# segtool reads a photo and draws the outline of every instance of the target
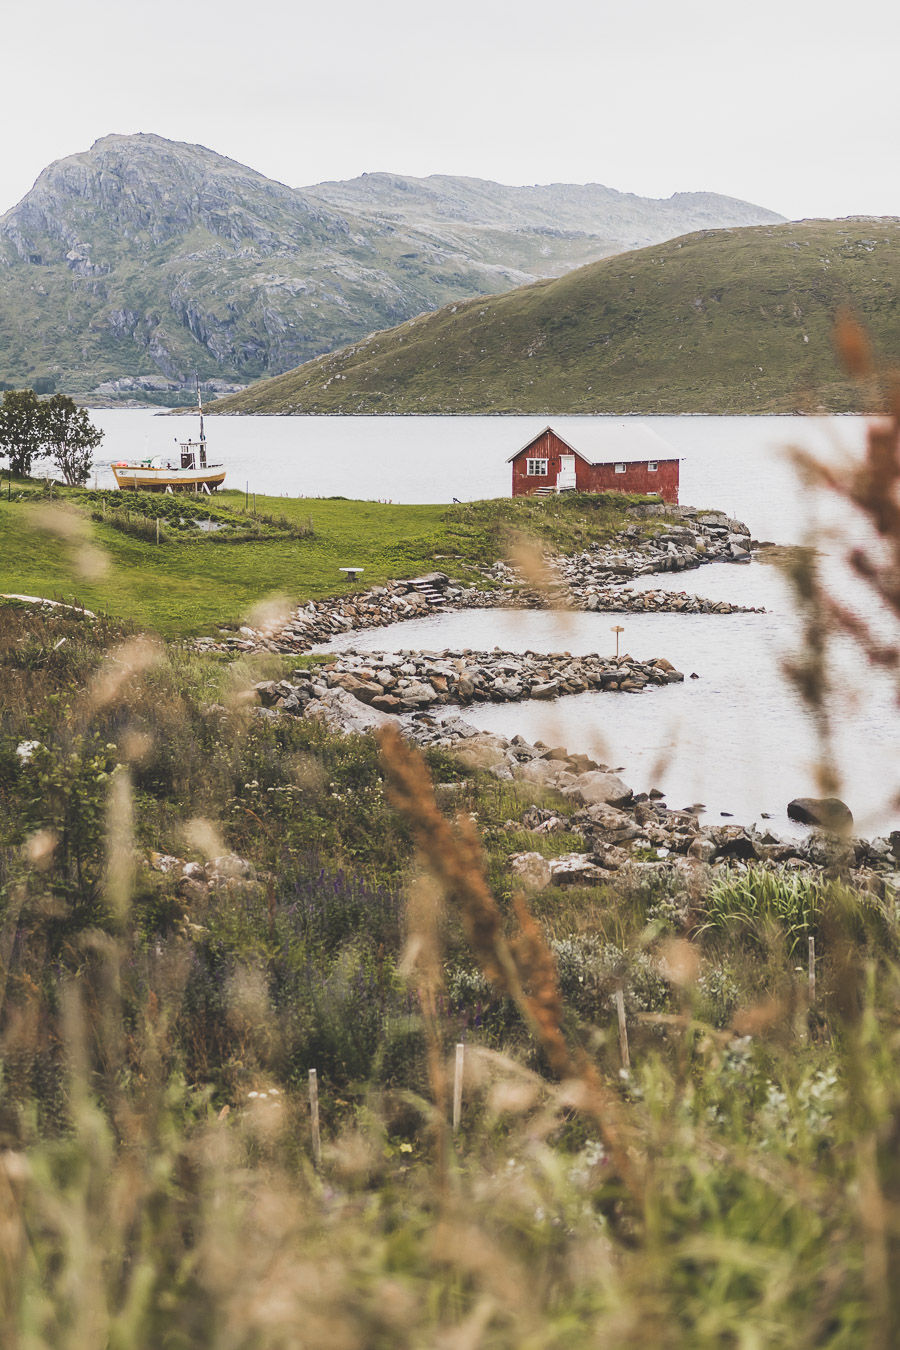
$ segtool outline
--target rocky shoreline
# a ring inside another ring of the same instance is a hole
[[[286,620],[197,639],[194,645],[199,651],[302,653],[353,630],[376,628],[443,610],[509,608],[584,610],[589,612],[718,614],[761,613],[761,609],[665,590],[633,590],[626,583],[640,576],[689,570],[714,562],[748,563],[752,547],[748,526],[720,512],[702,512],[690,507],[666,508],[652,504],[635,508],[634,515],[675,514],[687,523],[667,526],[652,538],[643,538],[638,525],[628,526],[609,545],[594,544],[579,554],[549,558],[546,581],[539,589],[517,569],[502,561],[481,570],[482,584],[461,582],[440,571],[343,596],[311,601],[295,610]]]
[[[345,734],[370,732],[389,722],[399,723],[405,737],[421,748],[436,747],[449,751],[467,770],[487,772],[499,780],[558,791],[574,813],[530,804],[519,819],[506,822],[509,832],[530,831],[537,835],[568,831],[580,832],[587,848],[547,859],[536,851],[510,853],[513,870],[524,886],[536,889],[565,884],[595,885],[615,878],[660,873],[696,880],[699,870],[712,877],[722,868],[752,865],[772,870],[849,877],[858,888],[884,895],[886,886],[900,892],[900,831],[869,841],[823,829],[812,829],[804,838],[785,838],[768,829],[736,824],[702,824],[700,807],[670,808],[662,791],[635,792],[616,771],[585,754],[477,730],[462,717],[442,708],[439,701],[413,712],[408,704],[399,719],[360,699],[338,679],[320,682],[320,692],[304,701],[283,692],[283,684],[259,686],[261,716],[304,715],[321,719],[332,731]],[[437,786],[438,797],[446,806],[465,799],[465,780]],[[844,807],[844,825],[852,828],[852,817]]]

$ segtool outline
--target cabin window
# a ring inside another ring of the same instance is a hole
[[[623,461],[615,464],[615,473],[626,473],[626,465]]]
[[[654,473],[658,471],[658,461],[648,461],[648,472]]]
[[[533,458],[527,460],[527,467],[526,472],[528,476],[546,476],[548,472],[548,460],[545,458]]]

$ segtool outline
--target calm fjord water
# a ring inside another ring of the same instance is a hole
[[[493,704],[469,710],[466,716],[479,726],[595,752],[610,765],[621,765],[635,790],[661,785],[673,806],[704,801],[711,821],[727,810],[739,821],[758,821],[766,811],[779,831],[789,828],[783,808],[793,795],[815,795],[816,742],[811,721],[787,684],[780,664],[797,640],[797,623],[785,585],[776,569],[756,562],[748,566],[715,566],[641,582],[767,608],[767,615],[697,616],[469,612],[423,619],[331,643],[375,650],[454,647],[584,651],[615,649],[610,625],[622,622],[624,647],[637,657],[666,656],[695,680],[638,694],[587,694],[544,704]],[[213,458],[226,462],[229,487],[291,497],[341,496],[411,502],[437,502],[509,495],[510,473],[506,460],[549,420],[577,447],[579,427],[596,418],[352,418],[210,418],[206,426]],[[866,431],[863,418],[643,418],[683,456],[681,501],[726,510],[746,522],[756,538],[787,544],[804,542],[814,522],[839,587],[839,538],[864,538],[861,523],[846,520],[833,502],[813,496],[799,484],[784,449],[795,445],[828,459],[861,449]],[[900,768],[900,722],[887,683],[844,646],[836,654],[843,690],[835,727],[844,794],[863,833],[900,826],[900,816],[883,805],[897,791]],[[196,429],[196,418],[174,419],[138,410],[93,413],[106,432],[99,484],[113,485],[108,460],[168,453],[174,439]]]

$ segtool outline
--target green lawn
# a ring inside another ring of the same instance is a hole
[[[123,533],[107,522],[93,520],[88,506],[96,506],[98,495],[63,490],[64,507],[76,509],[81,535],[72,538],[47,527],[47,504],[37,483],[14,482],[11,500],[0,492],[0,593],[18,593],[69,600],[175,638],[208,630],[215,625],[238,623],[258,601],[273,595],[301,601],[354,590],[338,569],[355,564],[365,568],[362,580],[366,587],[440,567],[464,578],[476,576],[469,565],[503,557],[511,534],[519,531],[538,536],[557,547],[574,547],[592,538],[603,538],[621,526],[631,499],[612,494],[594,498],[574,497],[543,502],[510,499],[457,505],[399,505],[343,500],[257,498],[257,511],[301,525],[311,519],[314,533],[307,538],[269,538],[233,543],[177,537],[161,545]],[[225,491],[215,498],[216,507],[229,508],[244,520],[244,495]],[[104,494],[110,508],[119,500],[115,492]],[[98,558],[107,570],[97,575]]]

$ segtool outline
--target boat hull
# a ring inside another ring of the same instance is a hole
[[[190,492],[215,491],[223,484],[227,471],[219,465],[197,470],[163,469],[134,465],[121,466],[113,465],[112,469],[118,488],[125,490],[141,490],[161,492]]]

